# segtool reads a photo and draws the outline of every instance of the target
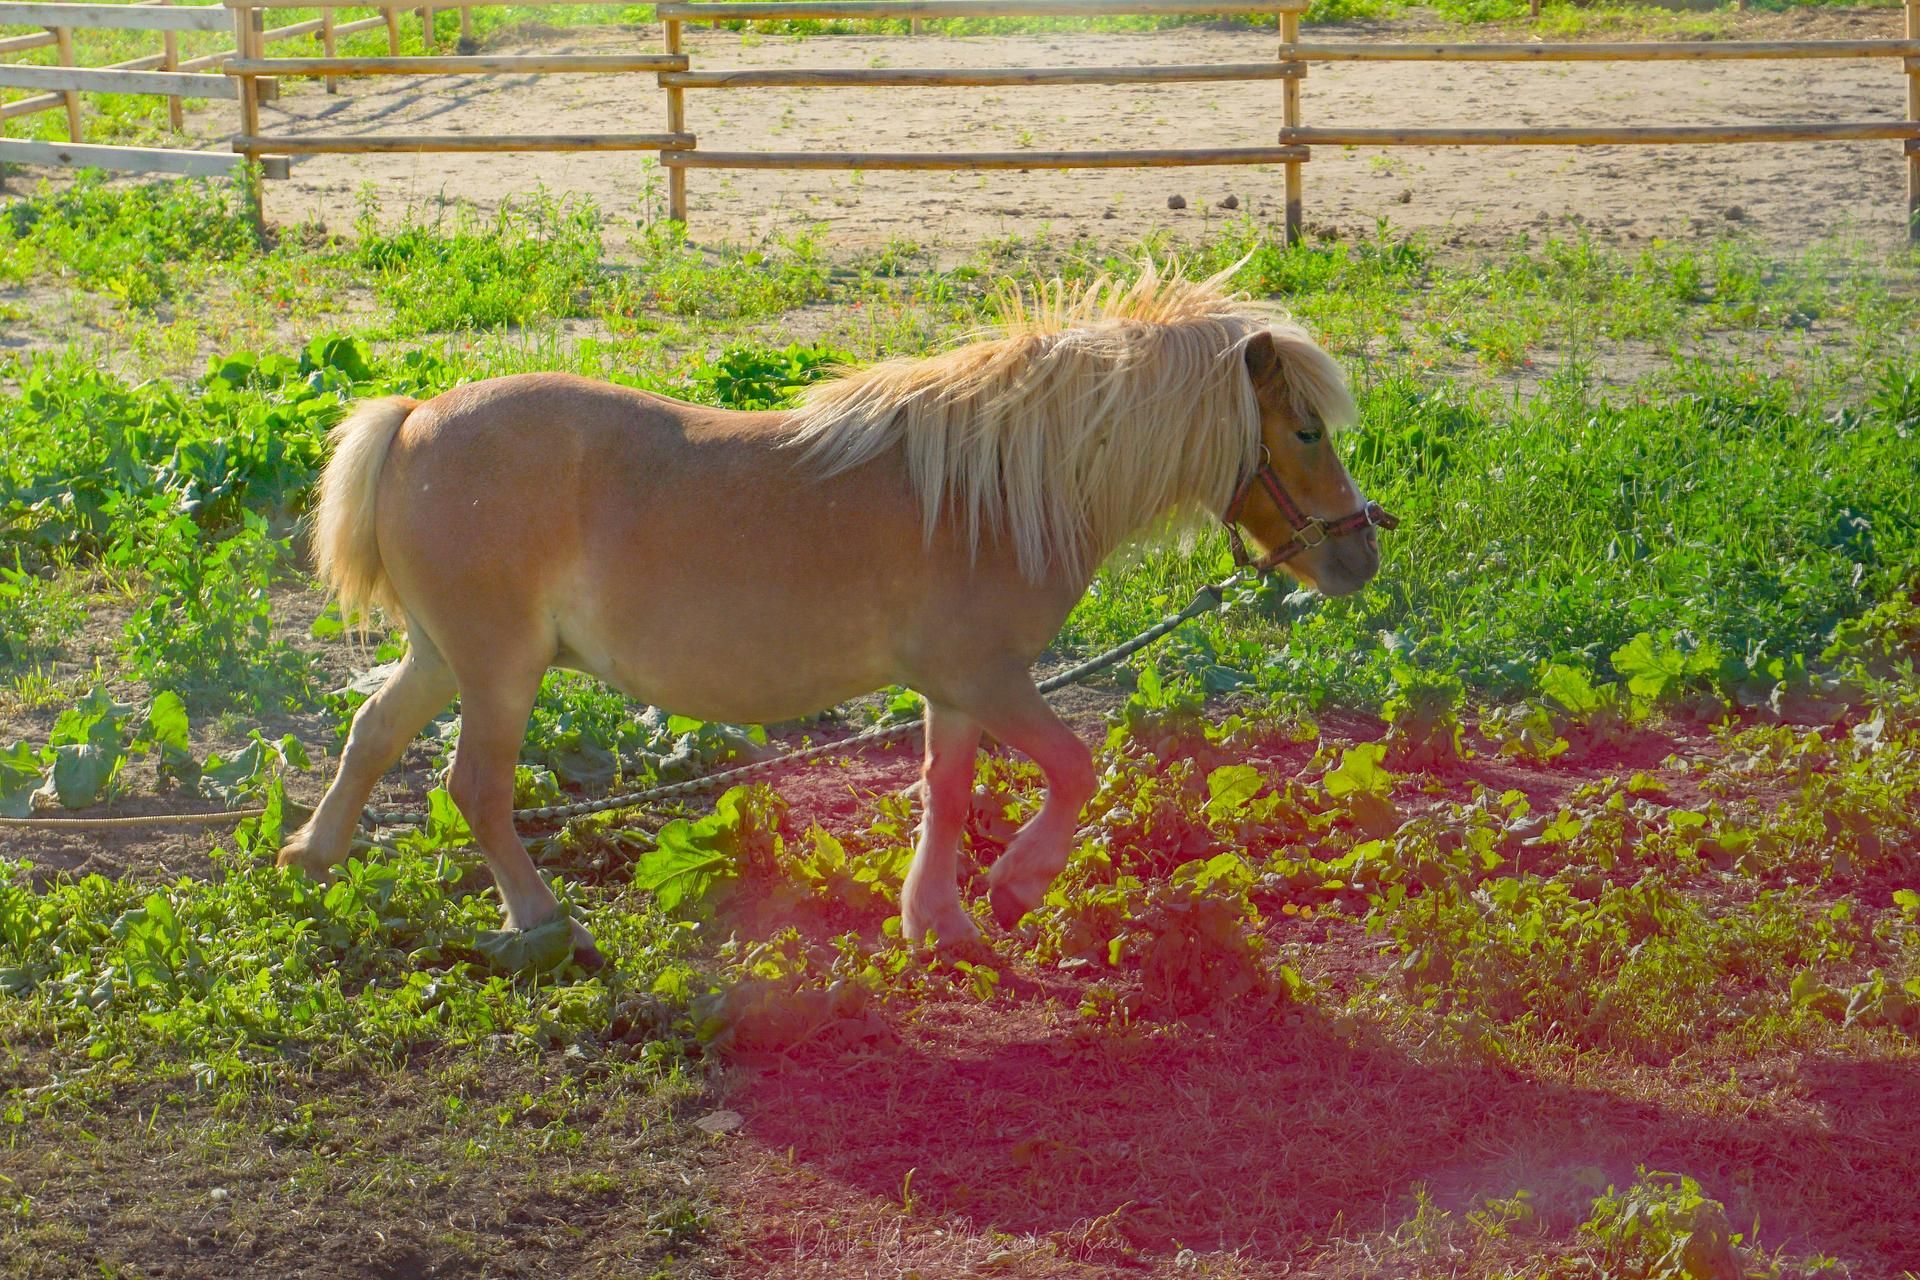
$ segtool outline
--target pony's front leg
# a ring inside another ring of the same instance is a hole
[[[1040,903],[1053,880],[1065,866],[1081,810],[1096,790],[1096,778],[1090,749],[1054,712],[1023,670],[980,705],[968,708],[989,734],[1033,759],[1045,774],[1048,790],[1041,811],[1022,828],[989,872],[990,899],[997,922],[1009,929]]]
[[[942,946],[956,946],[978,940],[979,932],[960,899],[957,881],[958,844],[969,809],[981,726],[966,714],[928,703],[921,791],[923,817],[915,855],[905,880],[901,902],[902,933],[911,943],[921,943],[930,931]]]

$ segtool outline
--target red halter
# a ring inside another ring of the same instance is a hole
[[[1239,485],[1221,518],[1225,527],[1236,566],[1265,575],[1286,560],[1322,544],[1327,538],[1348,535],[1370,527],[1393,530],[1400,521],[1376,502],[1368,501],[1361,509],[1330,521],[1305,515],[1288,494],[1272,466],[1270,453],[1263,443],[1260,450],[1260,464]],[[1237,522],[1255,483],[1259,482],[1294,531],[1293,538],[1264,557],[1255,560],[1246,547]]]

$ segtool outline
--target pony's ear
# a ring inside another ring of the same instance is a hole
[[[1265,412],[1285,411],[1301,422],[1314,421],[1334,430],[1356,422],[1358,413],[1341,366],[1295,324],[1283,322],[1254,332],[1245,343],[1245,360],[1256,396]]]
[[[1271,330],[1263,328],[1252,335],[1245,344],[1245,361],[1251,381],[1257,390],[1274,378],[1279,369],[1280,359],[1275,347]]]

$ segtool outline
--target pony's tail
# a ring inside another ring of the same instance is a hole
[[[394,609],[398,604],[377,543],[375,518],[378,485],[386,456],[397,431],[420,402],[404,397],[388,397],[364,402],[331,430],[332,457],[321,473],[313,515],[312,544],[318,575],[331,586],[346,620],[358,615],[363,627],[372,604]]]

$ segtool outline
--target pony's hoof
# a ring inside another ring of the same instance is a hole
[[[995,886],[990,893],[990,903],[995,920],[1003,930],[1013,930],[1031,909],[1007,886]]]
[[[330,870],[329,866],[319,863],[302,840],[285,844],[276,854],[276,865],[283,870],[300,870],[314,880],[324,879]]]
[[[947,917],[947,924],[929,921],[916,928],[908,926],[906,917],[902,917],[902,937],[915,948],[929,947],[933,950],[947,953],[981,944],[983,940],[979,928],[967,914],[956,906]]]

